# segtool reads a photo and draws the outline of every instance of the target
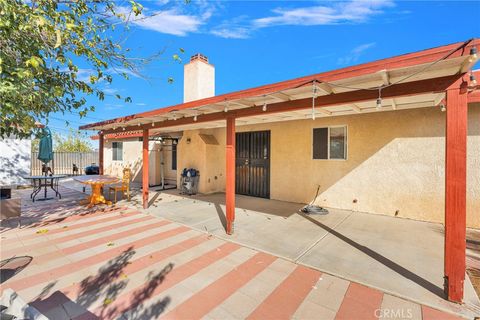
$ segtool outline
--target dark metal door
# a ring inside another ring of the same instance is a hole
[[[270,198],[270,131],[260,131],[256,132],[244,132],[236,134],[236,193],[246,195],[265,198]]]

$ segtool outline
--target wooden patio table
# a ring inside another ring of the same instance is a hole
[[[74,177],[74,181],[75,180],[83,184],[90,185],[92,189],[92,193],[86,200],[87,207],[90,208],[98,204],[104,204],[111,205],[112,202],[105,199],[102,193],[102,189],[103,185],[108,184],[112,184],[117,183],[121,180],[117,177],[106,175],[85,175],[81,176]]]

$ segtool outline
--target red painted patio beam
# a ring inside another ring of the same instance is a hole
[[[389,70],[413,66],[432,62],[444,57],[453,50],[459,49],[449,55],[448,59],[469,55],[470,49],[474,46],[478,46],[480,42],[477,38],[463,42],[460,42],[448,45],[402,55],[376,61],[308,76],[266,85],[207,98],[141,113],[85,125],[79,127],[79,129],[87,129],[110,124],[120,124],[135,119],[146,118],[166,114],[173,111],[179,111],[207,105],[210,104],[221,103],[228,100],[247,98],[275,92],[303,85],[313,80],[329,82],[361,76],[374,73],[383,70]]]
[[[468,109],[467,102],[467,83],[460,79],[448,88],[446,98],[447,102],[446,117],[446,144],[445,167],[445,231],[444,260],[445,284],[445,290],[448,300],[459,303],[463,301],[466,264],[466,184],[467,142]]]
[[[122,132],[125,134],[117,133],[112,133],[104,136],[104,139],[109,140],[113,140],[133,138],[141,138],[143,135],[143,133],[138,131],[134,132],[135,131],[132,131],[128,132]],[[476,85],[475,91],[469,91],[467,96],[469,104],[474,103],[480,103],[480,86]],[[89,137],[93,140],[97,140],[99,139],[99,135],[94,135]],[[154,132],[149,136],[154,136],[159,134]],[[480,80],[480,72],[476,72],[479,74],[476,78]],[[269,106],[274,106],[274,103]]]
[[[142,144],[143,154],[142,173],[143,171],[142,180],[142,192],[143,204],[143,208],[146,209],[148,208],[149,188],[149,154],[148,150],[149,146],[149,130],[144,128],[143,133],[143,142]]]
[[[226,229],[226,233],[230,235],[234,233],[235,206],[235,138],[235,117],[229,116],[226,120],[226,218],[227,222]]]
[[[120,133],[126,131],[136,131],[140,129],[148,129],[163,128],[182,125],[223,120],[232,116],[238,118],[292,111],[311,108],[312,102],[312,98],[301,99],[289,101],[269,104],[267,111],[262,111],[262,106],[257,106],[225,112],[221,112],[196,116],[198,121],[194,122],[193,117],[188,117],[175,120],[166,120],[162,122],[155,123],[154,125],[148,124],[142,126],[134,125],[119,128],[107,130],[103,130],[104,134]],[[439,78],[416,81],[394,85],[386,88],[382,90],[382,98],[391,98],[428,93],[444,92],[448,87],[458,79],[462,75],[455,75]],[[374,90],[360,90],[349,92],[320,96],[314,101],[317,108],[368,101],[377,99],[378,95],[378,91]]]
[[[99,134],[99,174],[102,175],[104,174],[104,134]]]

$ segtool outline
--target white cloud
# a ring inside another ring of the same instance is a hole
[[[136,78],[142,78],[141,74],[139,73],[137,73],[129,69],[121,67],[112,67],[108,69],[107,72],[113,74],[117,74],[121,75],[123,73]]]
[[[278,25],[326,25],[346,23],[361,23],[367,21],[371,16],[383,13],[382,9],[393,6],[393,1],[389,0],[366,1],[356,0],[354,1],[335,3],[329,6],[325,5],[297,8],[279,8],[272,10],[274,15],[253,20],[253,26],[260,28]]]
[[[181,7],[176,7],[166,10],[161,10],[155,11],[144,8],[141,15],[135,16],[130,13],[130,9],[126,7],[118,7],[117,9],[118,13],[122,13],[127,17],[129,17],[129,24],[145,29],[167,34],[179,36],[185,36],[189,33],[198,32],[201,26],[206,23],[213,13],[213,7],[202,7],[201,12],[194,14],[188,14],[181,11]]]
[[[90,76],[95,75],[97,74],[95,70],[91,69],[85,69],[79,68],[77,73],[76,74],[77,77],[76,80],[79,81],[90,83]],[[65,68],[60,71],[65,72],[70,73],[70,72],[68,68]]]
[[[225,27],[217,29],[211,31],[211,34],[222,38],[233,39],[245,39],[250,37],[250,29],[245,27],[234,27],[232,28]]]
[[[229,39],[244,39],[249,38],[253,30],[250,19],[247,15],[242,15],[226,20],[224,20],[212,29],[210,33],[216,36]]]
[[[77,77],[76,80],[85,82],[90,83],[90,76],[96,76],[98,75],[96,70],[88,68],[79,68],[77,74],[76,72]],[[107,75],[108,74],[112,74],[112,75],[116,74],[120,75],[121,73],[125,73],[133,77],[140,78],[141,78],[141,74],[137,73],[134,72],[128,69],[121,67],[111,67],[106,70]],[[71,72],[68,68],[64,68],[59,71],[69,73]],[[99,80],[103,82],[103,79]]]
[[[329,25],[349,23],[363,23],[375,15],[381,14],[385,8],[394,6],[393,0],[374,0],[372,1],[356,0],[344,2],[336,2],[320,5],[307,7],[285,8],[277,8],[272,10],[272,15],[265,17],[249,20],[247,16],[242,16],[229,20],[224,21],[218,26],[209,32],[217,37],[241,39],[249,38],[255,30],[267,27],[271,27],[281,25],[301,25],[305,26],[324,25]]]
[[[112,88],[103,88],[101,89],[105,94],[112,95],[116,94],[120,91],[118,89]]]
[[[144,106],[148,104],[144,103],[136,103],[136,105],[140,106]]]
[[[360,45],[356,47],[352,50],[352,53],[357,54],[357,55],[362,53],[370,48],[374,47],[377,44],[373,42],[372,43],[368,43]]]
[[[122,108],[124,106],[120,104],[105,104],[105,110],[117,110]]]
[[[368,43],[362,44],[352,49],[349,54],[343,57],[338,58],[337,63],[341,65],[344,65],[356,62],[364,52],[371,48],[372,48],[377,44],[373,42],[370,43]]]

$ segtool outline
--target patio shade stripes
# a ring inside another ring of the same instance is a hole
[[[122,315],[137,317],[203,316],[216,319],[241,313],[241,318],[306,318],[310,315],[340,319],[349,314],[357,316],[376,310],[388,309],[387,298],[392,297],[374,289],[321,273],[303,266],[298,266],[288,261],[197,232],[185,227],[171,223],[174,228],[166,231],[160,227],[153,228],[154,235],[145,236],[139,235],[136,241],[129,241],[113,249],[92,250],[96,245],[91,242],[85,253],[86,257],[46,271],[39,269],[12,281],[7,281],[4,285],[18,289],[20,294],[34,300],[32,304],[47,315],[60,306],[76,304],[75,311],[80,317],[90,318],[115,319]],[[422,319],[451,318],[448,314],[410,302],[403,301],[417,312],[413,316]],[[80,232],[79,242],[89,237],[86,232],[90,226],[84,226],[71,233],[67,229],[57,240]],[[110,303],[106,304],[104,298],[108,298],[111,287],[119,290]],[[44,295],[37,296],[41,288],[50,290]],[[118,242],[130,238],[126,233]],[[75,253],[69,253],[68,257],[74,257]],[[112,226],[119,221],[112,220]]]

